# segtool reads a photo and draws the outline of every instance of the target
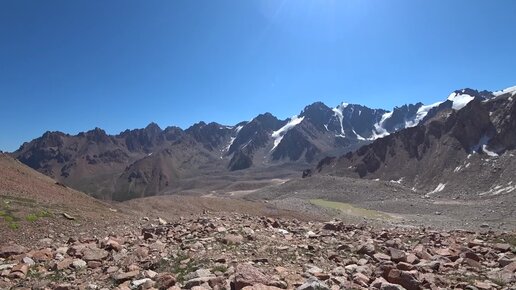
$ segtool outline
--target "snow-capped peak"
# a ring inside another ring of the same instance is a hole
[[[296,115],[291,118],[290,119],[288,123],[278,130],[273,132],[271,136],[274,140],[274,145],[271,151],[275,149],[279,144],[283,138],[286,133],[297,125],[303,121],[304,117],[299,117]]]
[[[466,106],[467,104],[473,100],[474,100],[474,97],[470,95],[461,93],[460,94],[453,92],[455,93],[450,94],[447,100],[452,101],[452,109],[455,110],[459,110]]]

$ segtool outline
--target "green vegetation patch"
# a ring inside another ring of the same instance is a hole
[[[167,258],[163,258],[153,265],[153,270],[159,272],[170,272],[175,274],[178,282],[184,282],[185,278],[187,274],[196,270],[204,266],[209,261],[196,261],[190,258],[185,254],[180,251],[177,255]]]
[[[10,198],[8,199],[3,196],[0,196],[0,221],[4,221],[9,229],[15,230],[19,228],[20,226],[19,222],[23,220],[30,222],[35,222],[41,218],[48,218],[53,216],[52,213],[45,209],[36,209],[37,205],[28,199],[14,198]],[[29,213],[25,215],[24,212],[26,213],[28,208]]]
[[[393,218],[389,215],[380,211],[372,210],[356,207],[350,204],[346,203],[330,201],[322,199],[311,199],[310,202],[312,204],[320,207],[332,209],[337,210],[345,214],[358,217],[363,217],[373,219],[390,219]]]

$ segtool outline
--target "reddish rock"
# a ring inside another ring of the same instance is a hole
[[[102,267],[102,262],[98,261],[88,261],[87,264],[88,268],[94,269]]]
[[[68,268],[72,265],[73,260],[70,258],[66,258],[62,260],[55,264],[54,269],[60,271],[61,271]]]
[[[511,249],[511,245],[507,243],[497,243],[493,245],[493,248],[501,252],[506,252],[510,250]]]
[[[139,271],[129,271],[131,272],[118,273],[114,275],[113,274],[113,279],[120,283],[121,282],[129,280],[136,278],[139,273]]]
[[[411,272],[405,271],[401,271],[397,269],[392,269],[389,273],[387,277],[387,281],[391,283],[398,284],[402,286],[408,290],[419,290],[420,288],[421,282],[417,280],[417,278]]]
[[[469,259],[479,262],[477,261],[480,261],[480,257],[478,255],[473,252],[472,252],[469,251],[464,254],[465,259],[466,258],[470,258]]]
[[[251,286],[255,284],[261,284],[268,285],[269,278],[264,275],[260,270],[253,266],[248,264],[238,264],[235,269],[235,277],[232,289],[236,290],[240,290],[247,286]]]
[[[406,261],[406,258],[407,256],[405,252],[398,249],[393,248],[389,248],[390,257],[392,261],[397,262],[402,262]]]
[[[28,265],[24,264],[17,264],[12,268],[10,272],[9,277],[14,278],[23,278],[25,277],[27,273],[29,268]]]
[[[409,271],[414,269],[415,267],[414,265],[407,263],[403,262],[399,262],[401,263],[398,263],[396,267],[397,267],[397,269],[404,271]]]
[[[157,280],[156,278],[156,283],[155,287],[159,289],[166,289],[175,285],[176,283],[176,279],[173,275],[165,273],[163,274],[159,274]]]
[[[48,248],[33,252],[32,255],[33,260],[40,262],[43,262],[51,260],[53,255],[52,254],[52,250]]]

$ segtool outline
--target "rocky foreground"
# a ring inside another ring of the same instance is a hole
[[[70,238],[66,241],[50,238],[34,241],[32,249],[13,243],[0,246],[0,289],[7,289],[257,289],[300,289],[304,290],[323,289],[516,289],[516,233],[454,231],[446,232],[412,228],[378,229],[363,225],[349,225],[339,221],[324,223],[250,216],[238,214],[206,214],[199,217],[168,223],[161,219],[143,222],[141,228],[100,238]]]

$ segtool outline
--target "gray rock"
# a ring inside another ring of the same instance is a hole
[[[330,289],[327,285],[320,281],[312,279],[309,280],[297,288],[296,290],[330,290]]]

